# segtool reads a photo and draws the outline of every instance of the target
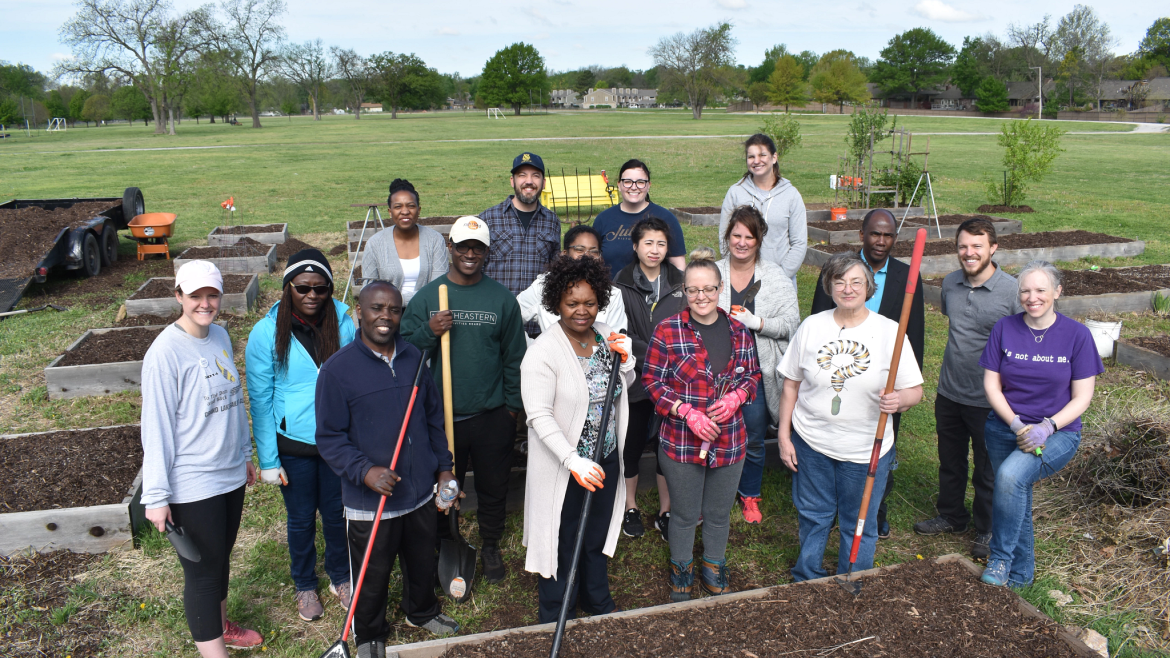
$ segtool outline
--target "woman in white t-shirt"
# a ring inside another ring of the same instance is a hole
[[[793,473],[793,499],[799,515],[800,552],[791,574],[796,582],[827,576],[823,566],[824,550],[835,518],[840,522],[839,573],[846,571],[880,413],[904,412],[921,401],[923,378],[907,339],[903,343],[894,391],[883,394],[897,335],[897,323],[865,308],[865,302],[876,292],[871,272],[854,252],[835,255],[824,267],[822,284],[837,307],[808,317],[797,330],[777,369],[784,380],[780,404],[779,443],[782,461]],[[893,427],[887,422],[873,490],[883,491],[892,460]],[[875,524],[865,525],[855,569],[872,569],[877,537]],[[866,518],[875,519],[881,496],[873,496]]]

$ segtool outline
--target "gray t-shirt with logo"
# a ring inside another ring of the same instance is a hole
[[[981,407],[990,407],[983,386],[984,370],[978,364],[994,324],[1003,317],[1022,312],[1018,294],[1018,284],[1015,278],[996,267],[994,274],[980,286],[972,287],[961,269],[952,272],[945,277],[942,286],[941,312],[949,318],[949,331],[937,391],[941,395],[960,404]]]

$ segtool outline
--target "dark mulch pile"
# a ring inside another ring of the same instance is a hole
[[[432,216],[430,217],[421,217],[417,222],[418,225],[428,226],[452,224],[460,216]],[[379,230],[376,220],[372,219],[367,223],[361,220],[357,220],[348,222],[347,227],[350,229],[362,230],[364,224],[369,237]],[[388,214],[383,214],[383,225],[387,228],[394,226],[394,222],[390,218]]]
[[[1099,270],[1061,270],[1062,278],[1062,295],[1066,297],[1103,294],[1152,291],[1170,288],[1170,265],[1149,265],[1144,266],[1121,268],[1103,268]],[[937,278],[923,281],[928,285],[941,286],[943,279]]]
[[[332,248],[328,251],[328,255],[334,256],[346,253],[348,248],[346,244],[339,244]]]
[[[121,204],[118,202],[87,202],[74,204],[71,208],[48,211],[38,207],[0,210],[0,254],[4,254],[0,266],[0,278],[20,276],[31,276],[36,266],[54,245],[61,230],[68,227],[76,227],[104,211]]]
[[[267,225],[244,225],[222,226],[216,228],[213,232],[217,234],[223,234],[232,235],[256,233],[273,233],[282,232],[285,228],[283,224],[269,224]]]
[[[174,277],[162,277],[151,280],[146,287],[130,296],[129,299],[139,300],[144,299],[167,298],[174,297]],[[249,274],[224,274],[223,279],[224,294],[235,294],[244,292],[253,275]]]
[[[1027,205],[1013,206],[985,204],[978,207],[976,211],[983,213],[1030,213],[1035,212],[1033,208]]]
[[[293,237],[291,237],[284,243],[277,245],[276,255],[277,261],[286,261],[294,254],[305,249],[316,249],[318,248]]]
[[[142,360],[153,341],[163,329],[157,328],[141,329],[93,334],[74,349],[67,352],[57,366],[71,366],[91,364],[114,363]]]
[[[702,207],[680,207],[675,209],[692,214],[717,214],[721,213],[721,208],[712,206],[704,206]]]
[[[264,256],[273,245],[261,243],[251,238],[246,237],[241,239],[232,245],[219,247],[214,246],[198,247],[190,247],[179,256],[185,259],[202,259],[225,258],[259,256]]]
[[[575,626],[567,631],[560,655],[569,658],[604,658],[622,656],[728,656],[764,658],[794,654],[848,656],[972,656],[1069,657],[1077,655],[1056,635],[1060,627],[1052,621],[1027,618],[1018,610],[1016,597],[1009,589],[986,586],[958,563],[939,565],[924,561],[908,564],[884,574],[865,578],[862,593],[855,598],[834,584],[776,588],[766,598],[658,615],[604,620]],[[552,633],[532,633],[491,640],[478,645],[453,647],[443,654],[446,658],[547,657]]]
[[[28,305],[39,305],[47,303],[56,303],[67,306],[76,301],[73,297],[87,295],[86,305],[97,308],[123,299],[141,285],[141,279],[126,283],[127,275],[144,275],[150,277],[173,276],[174,270],[171,260],[154,257],[139,262],[135,257],[123,254],[111,267],[103,267],[100,274],[95,277],[80,277],[72,273],[51,273],[45,284],[31,284],[24,296]]]
[[[114,609],[108,600],[102,600],[93,595],[72,597],[79,606],[62,625],[54,624],[52,613],[65,607],[76,584],[73,579],[101,560],[102,556],[59,551],[31,556],[0,557],[0,653],[7,658],[43,658],[47,656],[97,656],[101,651],[104,640],[110,636],[109,613]]]
[[[419,219],[417,223],[419,225],[426,226],[430,226],[452,224],[460,217],[458,216],[435,216],[431,217],[424,217]]]
[[[1056,231],[1005,235],[998,238],[999,251],[1018,249],[1133,242],[1131,239],[1080,230],[1073,231]],[[925,255],[955,255],[954,239],[930,240],[925,245]],[[891,254],[896,257],[908,257],[912,255],[914,241],[905,240],[897,242]],[[856,250],[858,246],[849,244],[832,244],[828,245],[817,245],[816,249],[824,252],[835,253]]]
[[[6,486],[0,488],[0,506],[3,512],[16,512],[122,503],[142,463],[142,453],[139,428],[135,426],[113,428],[62,431],[25,437],[0,440],[0,471]]]
[[[181,312],[177,311],[168,317],[148,314],[133,316],[128,316],[115,323],[115,327],[128,327],[157,326],[170,324],[178,320],[181,316]]]
[[[1164,336],[1125,338],[1126,342],[1154,351],[1164,356],[1170,357],[1170,336]]]
[[[845,220],[836,222],[830,221],[807,222],[809,227],[832,231],[861,231],[862,220]],[[939,225],[958,225],[969,219],[982,218],[994,221],[993,217],[980,214],[950,214],[938,216]],[[934,217],[911,217],[906,219],[906,226],[934,226]],[[895,211],[895,215],[900,223],[901,215]]]

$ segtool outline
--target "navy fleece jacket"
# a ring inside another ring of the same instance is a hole
[[[381,496],[364,485],[364,476],[373,465],[390,467],[422,353],[399,334],[395,336],[395,355],[390,365],[363,343],[359,336],[328,359],[319,371],[316,387],[316,443],[321,457],[342,479],[343,503],[348,509],[376,512]],[[425,502],[431,495],[439,473],[452,470],[453,460],[445,435],[441,394],[429,372],[424,371],[419,380],[419,390],[395,471],[402,478],[386,502],[385,511],[410,510]]]

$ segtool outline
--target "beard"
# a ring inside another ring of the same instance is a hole
[[[527,195],[522,191],[520,187],[514,187],[514,191],[517,199],[522,203],[527,204],[532,204],[537,202],[541,194],[541,190],[537,189],[534,189],[531,195]]]
[[[965,263],[960,263],[963,267],[964,273],[967,277],[976,277],[980,275],[991,265],[992,261],[989,256],[986,260],[981,260],[974,271],[968,271]]]

